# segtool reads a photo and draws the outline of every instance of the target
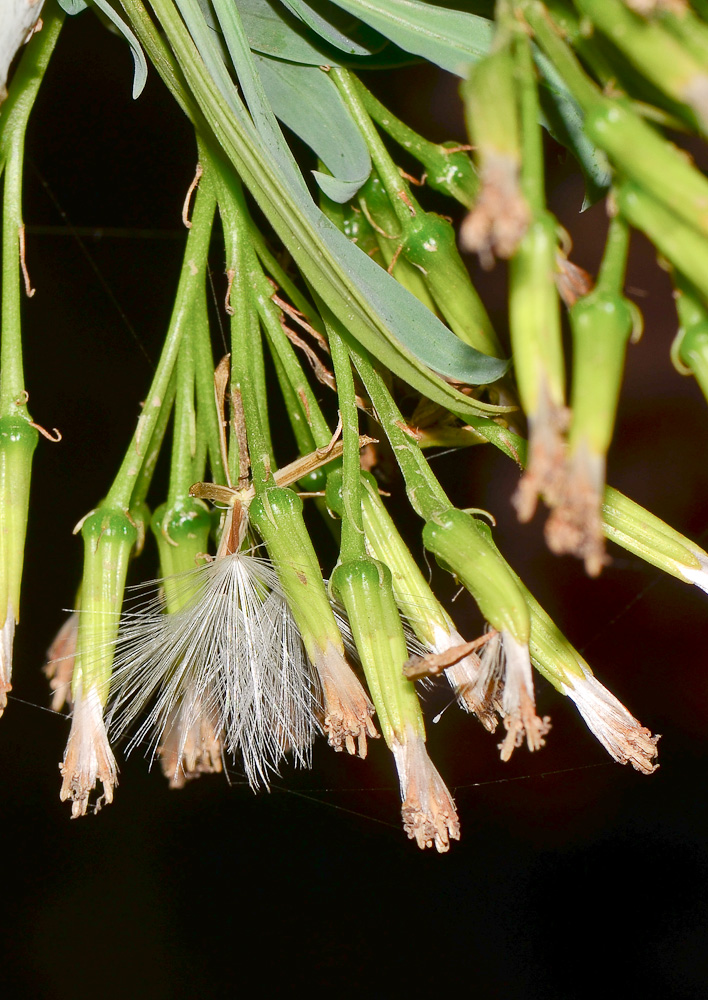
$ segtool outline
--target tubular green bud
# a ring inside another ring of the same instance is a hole
[[[387,566],[367,557],[349,561],[336,567],[332,577],[333,591],[344,605],[386,742],[393,752],[400,780],[404,829],[410,838],[415,838],[421,848],[435,845],[440,852],[448,850],[450,838],[459,839],[459,823],[452,798],[425,751],[425,732],[422,714],[414,685],[404,677],[402,668],[407,656],[406,642],[393,594],[391,574]]]
[[[585,129],[589,137],[606,152],[615,165],[629,178],[669,208],[691,226],[708,236],[708,180],[686,157],[685,153],[669,142],[631,110],[615,101],[599,100],[585,118]]]
[[[394,740],[403,741],[407,730],[422,738],[425,732],[422,714],[413,683],[405,679],[402,668],[408,656],[404,633],[393,595],[390,569],[374,559],[363,558],[338,565],[332,576],[332,591],[345,607],[354,639],[378,715],[383,735],[390,748]]]
[[[564,458],[563,432],[567,419],[565,404],[565,374],[558,297],[555,281],[557,237],[555,220],[550,213],[542,212],[534,219],[511,262],[510,271],[510,328],[516,376],[521,402],[529,421],[529,455],[528,468],[514,499],[519,519],[527,522],[534,514],[538,495],[542,495],[552,507],[558,494]]]
[[[0,418],[0,667],[0,717],[7,703],[7,694],[11,689],[12,662],[15,627],[19,619],[20,594],[28,513],[32,458],[39,432],[21,415],[7,415]]]
[[[97,812],[103,801],[110,803],[117,780],[117,767],[109,745],[103,718],[103,709],[107,700],[128,564],[138,536],[137,529],[126,512],[117,508],[100,507],[85,518],[81,527],[84,544],[84,563],[80,617],[71,692],[74,706],[71,729],[61,770],[63,780],[60,799],[72,799],[72,818],[86,814],[91,791],[99,780],[103,786],[103,794],[94,805]]]
[[[368,255],[373,256],[379,252],[379,248],[374,228],[363,212],[351,203],[337,204],[320,191],[320,206],[323,212],[348,239],[355,243]],[[374,179],[373,175],[366,184],[371,184]]]
[[[611,487],[606,487],[602,507],[603,527],[606,537],[644,560],[686,583],[693,584],[708,593],[708,555],[702,548],[639,505]]]
[[[474,287],[457,249],[455,231],[448,221],[433,213],[418,211],[405,228],[401,255],[423,274],[426,285],[442,315],[459,338],[483,353],[501,358],[503,351],[488,316]]]
[[[391,574],[394,595],[400,612],[409,621],[418,639],[431,649],[435,646],[438,630],[450,630],[454,627],[447,613],[432,592],[381,500],[376,481],[370,473],[362,472],[362,507],[366,544],[371,556],[387,566]],[[328,477],[326,495],[327,507],[341,518],[344,514],[341,490],[342,486],[342,472],[334,472]]]
[[[451,508],[427,522],[423,530],[423,544],[447,570],[453,573],[473,596],[486,620],[499,632],[509,632],[519,645],[527,645],[529,640],[530,622],[524,597],[495,547],[480,531],[477,520],[462,511]]]
[[[673,37],[657,22],[645,20],[633,13],[619,0],[576,0],[576,5],[613,43],[639,71],[666,95],[691,107],[703,132],[708,131],[708,76],[702,63],[683,45]]]
[[[550,549],[559,554],[568,552],[583,558],[589,575],[598,576],[605,562],[604,545],[600,508],[605,483],[606,457],[613,431],[627,344],[635,325],[637,313],[623,295],[599,288],[577,301],[570,311],[573,340],[573,371],[571,419],[565,480],[558,501],[547,522],[545,533]]]
[[[521,151],[521,135],[514,63],[510,39],[506,39],[473,67],[470,77],[461,87],[470,139],[476,149],[475,155],[481,184],[481,189],[475,205],[461,226],[460,241],[464,249],[478,253],[483,266],[491,267],[495,256],[506,259],[512,256],[525,232],[530,220],[529,207],[520,187]]]
[[[341,478],[341,473],[342,459],[338,458],[327,464],[312,471],[302,478],[298,480],[298,487],[300,491],[308,493],[322,493],[326,491],[329,475],[338,470]]]
[[[605,455],[612,437],[627,344],[635,326],[636,314],[624,296],[596,290],[578,300],[569,312],[573,336],[573,384],[569,441],[571,452],[578,448],[586,440],[592,452]]]
[[[84,567],[82,581],[82,599],[74,678],[74,686],[81,680],[84,692],[95,685],[98,689],[102,705],[106,702],[110,679],[114,644],[117,633],[129,560],[138,536],[137,529],[126,512],[118,509],[101,507],[87,515],[80,529],[84,543]]]
[[[314,662],[316,655],[330,644],[341,646],[341,636],[328,600],[318,561],[304,522],[302,501],[290,488],[272,487],[265,490],[252,501],[249,510],[249,520],[265,543],[284,592],[299,628],[309,656]]]
[[[693,227],[677,218],[673,212],[637,185],[626,180],[614,192],[617,206],[622,215],[636,228],[644,232],[662,255],[680,272],[686,276],[704,296],[708,296],[708,244],[705,238]]]
[[[171,509],[165,503],[157,508],[152,518],[151,526],[158,548],[163,586],[165,590],[165,601],[167,613],[173,613],[191,600],[193,591],[179,576],[197,568],[199,556],[207,552],[212,522],[211,515],[205,504],[192,498],[181,498]]]
[[[659,737],[654,736],[635,719],[618,699],[597,680],[588,664],[563,634],[518,577],[514,574],[524,594],[531,616],[530,654],[533,665],[560,693],[571,698],[591,731],[615,760],[622,764],[631,763],[634,768],[643,773],[651,773],[657,766],[653,762],[657,755],[656,744]]]
[[[499,746],[502,760],[508,760],[525,737],[530,751],[542,748],[550,720],[537,717],[529,651],[531,623],[525,598],[516,578],[493,543],[489,526],[461,511],[450,509],[426,524],[423,533],[424,544],[444,567],[454,573],[475,599],[486,619],[500,633],[484,646],[481,656],[481,668],[472,685],[469,697],[481,708],[472,708],[489,731],[494,731],[493,715],[496,710],[502,717],[508,734]]]
[[[388,194],[379,177],[373,174],[358,193],[358,199],[364,216],[371,221],[371,227],[375,237],[378,254],[368,250],[369,254],[384,267],[390,270],[397,281],[401,284],[433,312],[437,312],[435,303],[419,270],[410,264],[400,252],[402,238],[400,224],[389,200]]]
[[[377,735],[371,720],[373,708],[363,688],[345,660],[343,641],[327,596],[318,561],[303,520],[301,499],[290,489],[270,486],[252,501],[249,512],[250,521],[265,543],[308,654],[319,677],[324,699],[324,726],[331,744],[335,749],[366,756],[366,737]]]
[[[385,564],[391,571],[394,594],[400,613],[406,618],[418,639],[433,653],[444,653],[465,643],[449,615],[437,599],[402,538],[381,499],[376,481],[370,473],[362,473],[362,508],[366,545],[370,555]],[[445,676],[456,693],[458,703],[465,711],[475,713],[488,731],[495,731],[497,722],[495,715],[477,694],[475,687],[480,667],[480,659],[472,652],[445,669]],[[339,513],[336,495],[337,479],[328,481],[327,506]]]

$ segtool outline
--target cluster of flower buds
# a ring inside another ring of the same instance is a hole
[[[328,62],[312,44],[313,25],[283,26],[279,89],[268,90],[268,62],[241,23],[237,6],[217,2],[207,25],[204,5],[152,0],[162,41],[141,5],[125,5],[132,28],[115,18],[142,60],[141,42],[195,126],[199,168],[184,211],[186,246],[166,341],[126,456],[104,498],[79,524],[85,559],[75,610],[53,643],[46,668],[56,709],[71,708],[71,727],[61,770],[61,794],[77,817],[112,801],[119,771],[112,745],[145,746],[174,789],[234,762],[254,790],[268,786],[286,760],[307,768],[318,733],[338,752],[364,759],[370,741],[382,736],[398,777],[404,830],[421,847],[446,851],[461,832],[456,806],[426,747],[425,720],[415,683],[444,675],[459,706],[494,734],[504,761],[520,746],[538,752],[549,738],[550,718],[537,714],[534,669],[571,701],[611,757],[648,774],[656,768],[657,740],[600,682],[501,555],[483,511],[456,509],[428,464],[426,448],[492,443],[524,469],[513,503],[522,522],[533,517],[540,497],[550,509],[545,535],[553,552],[579,555],[592,577],[601,573],[607,538],[669,574],[708,593],[708,554],[604,482],[628,342],[641,331],[641,317],[623,292],[631,225],[648,234],[673,274],[680,325],[672,360],[708,393],[708,179],[646,119],[708,133],[708,26],[684,5],[603,0],[497,0],[494,22],[446,8],[410,3],[408,26],[371,23],[399,47],[460,72],[469,143],[433,143],[418,135],[371,94],[326,35]],[[51,6],[42,31],[28,45],[0,114],[0,170],[4,171],[0,423],[0,715],[7,703],[19,602],[32,458],[40,430],[29,416],[22,364],[19,300],[31,291],[25,265],[21,197],[22,157],[28,115],[64,16]],[[569,242],[546,205],[542,121],[547,121],[581,162],[592,198],[610,190],[608,240],[595,284],[568,260]],[[489,269],[498,258],[509,261],[509,336],[513,366],[467,270],[451,221],[425,207],[425,185],[465,206],[459,245]],[[231,353],[215,366],[206,293],[207,261],[219,213]],[[425,550],[472,596],[485,625],[465,639],[418,566]],[[297,62],[335,121],[353,162],[344,167],[286,89]],[[286,121],[320,157],[316,205],[275,119]],[[339,543],[338,557],[326,580],[304,505],[311,501]],[[127,575],[149,540],[161,577],[125,600]],[[249,194],[293,259],[286,269],[259,231]],[[397,528],[404,495],[421,522],[411,548]],[[391,150],[396,145],[425,170],[417,195]],[[162,447],[170,447],[169,485],[161,495],[152,475]],[[567,392],[562,325],[566,316],[572,338],[571,391]],[[587,24],[632,66],[616,65],[593,40]],[[387,507],[380,485],[391,483],[395,498]]]

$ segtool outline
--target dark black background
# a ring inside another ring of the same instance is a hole
[[[67,23],[35,108],[30,129],[25,200],[29,269],[38,294],[26,305],[26,380],[33,419],[64,434],[60,445],[41,441],[35,458],[21,625],[16,638],[15,687],[0,727],[0,800],[4,874],[0,910],[4,995],[14,997],[221,997],[243,992],[270,997],[302,988],[342,996],[472,993],[481,998],[567,998],[621,995],[691,999],[705,996],[708,697],[705,644],[708,597],[659,573],[618,549],[600,581],[589,581],[576,561],[551,557],[542,544],[541,519],[521,530],[509,507],[518,472],[492,449],[437,458],[435,465],[456,503],[490,508],[498,518],[497,541],[520,574],[610,687],[646,725],[662,735],[659,771],[649,779],[612,763],[568,703],[539,681],[539,706],[555,723],[546,748],[534,757],[519,749],[510,764],[499,763],[494,740],[453,706],[429,732],[430,752],[457,798],[464,837],[446,856],[420,853],[401,833],[395,771],[384,745],[374,745],[366,762],[335,756],[320,740],[311,773],[285,771],[269,793],[254,797],[238,776],[205,778],[176,793],[137,754],[124,761],[113,806],[74,823],[59,798],[58,768],[70,723],[42,708],[49,703],[40,665],[78,582],[82,552],[71,528],[109,486],[136,420],[159,348],[168,320],[184,238],[179,211],[196,162],[191,132],[152,71],[145,93],[135,104],[130,99],[130,60],[127,48],[87,14]],[[628,282],[647,318],[644,340],[631,349],[609,480],[684,532],[707,541],[708,413],[695,385],[672,371],[667,354],[676,326],[668,283],[647,245],[637,237]],[[378,94],[433,139],[464,138],[454,80],[418,68],[375,78]],[[595,269],[606,225],[602,204],[579,216],[582,193],[573,165],[550,146],[549,200],[574,237],[576,262]],[[478,281],[499,328],[504,326],[504,272],[501,268]],[[480,622],[465,596],[454,605],[462,627],[472,635]],[[429,716],[446,701],[443,694],[429,697]]]

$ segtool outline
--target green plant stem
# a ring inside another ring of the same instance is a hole
[[[624,286],[630,238],[630,228],[624,219],[617,215],[611,218],[608,230],[605,249],[601,264],[596,287],[601,287],[603,291],[612,294],[621,295]]]
[[[277,352],[271,342],[271,355],[282,394],[298,450],[301,455],[306,455],[315,449],[316,445],[312,432],[305,418],[300,400],[292,386],[286,370]]]
[[[129,508],[133,509],[145,503],[171,415],[176,392],[176,382],[174,373],[169,382],[164,402],[160,409],[158,418],[153,429],[149,444],[145,451],[145,456],[133,489]]]
[[[259,322],[253,291],[254,279],[254,262],[250,247],[251,227],[242,212],[239,198],[227,181],[219,185],[219,206],[223,225],[226,249],[227,267],[231,281],[230,297],[232,350],[231,355],[231,377],[232,395],[240,394],[245,418],[253,484],[259,492],[268,486],[274,464],[269,438],[265,430],[266,414],[264,410],[265,400],[259,392],[260,381],[258,377],[255,344],[256,339],[260,340]]]
[[[532,56],[530,41],[523,32],[517,31],[515,42],[515,70],[519,95],[521,134],[521,189],[534,215],[545,210],[543,137],[539,121],[541,116],[536,79],[536,72]]]
[[[258,296],[258,311],[271,348],[271,353],[277,356],[282,365],[287,378],[299,401],[302,415],[312,434],[316,447],[325,447],[331,439],[331,432],[296,353],[281,325],[278,308],[268,296]]]
[[[585,113],[600,99],[600,92],[592,80],[587,76],[572,50],[562,38],[543,4],[535,0],[527,0],[520,5],[520,9],[532,30],[537,41],[563,79],[571,93]]]
[[[334,328],[329,328],[329,344],[336,378],[340,417],[342,422],[343,455],[342,460],[342,496],[343,508],[340,559],[343,563],[366,556],[362,506],[358,411],[354,383],[349,355],[345,344]]]
[[[193,482],[193,463],[196,446],[195,436],[196,424],[196,417],[194,405],[194,359],[192,349],[192,336],[189,332],[182,337],[175,369],[176,394],[174,412],[172,454],[167,503],[170,508],[180,499],[189,495],[189,489]]]
[[[388,110],[364,85],[359,78],[351,77],[356,80],[356,85],[364,107],[373,120],[393,138],[395,142],[418,160],[426,170],[426,181],[429,186],[450,195],[467,208],[471,208],[478,192],[479,182],[472,162],[464,150],[449,148],[447,144],[435,144],[422,137]]]
[[[4,182],[2,236],[2,283],[0,369],[0,416],[18,412],[27,418],[22,350],[21,325],[21,310],[22,282],[20,252],[20,239],[24,232],[22,209],[22,184],[25,136],[28,120],[44,74],[63,24],[64,13],[53,0],[49,0],[44,11],[43,28],[30,40],[12,80],[9,96],[3,104],[0,119],[0,173],[4,165]]]
[[[170,380],[185,328],[192,318],[194,298],[204,278],[204,267],[208,252],[215,206],[215,196],[209,184],[198,188],[179,281],[169,328],[160,359],[132,440],[118,473],[104,503],[106,507],[127,510],[145,457],[144,450],[145,443],[150,441],[165,401]]]
[[[365,141],[377,172],[388,194],[391,204],[402,227],[408,224],[412,215],[416,214],[418,207],[400,173],[388,152],[369,116],[361,97],[356,78],[347,70],[342,68],[331,68],[330,74],[355,121]]]
[[[418,514],[427,521],[440,511],[448,509],[451,504],[431,469],[422,451],[415,440],[406,431],[406,423],[379,373],[374,368],[369,357],[360,347],[349,341],[348,346],[358,371],[376,411],[376,415],[388,438],[404,477],[410,502]]]
[[[198,435],[204,435],[212,479],[215,483],[226,484],[226,475],[221,454],[220,435],[220,416],[217,410],[214,388],[214,364],[208,318],[205,287],[202,287],[193,313],[192,345],[195,365],[195,381],[197,408],[197,425]],[[195,465],[196,481],[200,478]]]

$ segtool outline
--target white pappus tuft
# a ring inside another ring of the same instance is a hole
[[[250,787],[266,786],[286,753],[291,752],[297,765],[308,766],[316,725],[317,700],[303,647],[273,570],[266,561],[239,551],[172,579],[172,593],[184,595],[182,607],[168,615],[161,594],[123,616],[118,637],[109,701],[108,722],[112,737],[121,737],[147,711],[128,743],[128,752],[144,741],[162,754],[172,784],[182,784],[184,779],[200,772],[218,770],[219,753],[240,754]]]

